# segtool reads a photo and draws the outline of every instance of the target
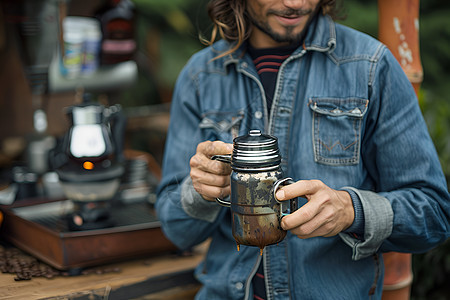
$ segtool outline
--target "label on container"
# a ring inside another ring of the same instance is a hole
[[[101,43],[100,39],[96,40],[86,40],[84,43],[83,58],[82,67],[82,71],[81,71],[83,75],[88,75],[93,73],[98,69],[99,63],[99,55]]]
[[[116,40],[110,39],[108,40],[104,40],[102,47],[102,51],[109,54],[131,54],[135,51],[136,47],[136,43],[135,41],[131,39],[125,40]]]
[[[83,50],[83,46],[82,42],[73,43],[69,41],[64,41],[64,55],[62,59],[63,61],[63,75],[69,78],[74,78],[78,76],[81,72],[82,58]]]

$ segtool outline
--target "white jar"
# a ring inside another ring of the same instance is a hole
[[[62,57],[61,72],[65,77],[70,78],[75,78],[79,76],[81,72],[82,62],[83,44],[84,38],[82,29],[80,28],[72,17],[66,17],[63,21],[63,50]]]
[[[97,70],[99,65],[99,59],[102,35],[99,22],[93,18],[73,16],[67,16],[63,22],[63,32],[64,48],[61,66],[61,73],[67,78],[76,78],[80,76],[89,76]]]

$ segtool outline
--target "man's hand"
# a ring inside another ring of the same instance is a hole
[[[199,144],[195,155],[191,158],[190,163],[191,170],[190,173],[195,190],[206,200],[213,201],[217,198],[223,198],[227,196],[231,193],[230,180],[231,168],[229,164],[215,160],[211,160],[212,155],[219,155],[230,154],[232,151],[232,144],[227,144],[220,141],[206,141]]]
[[[354,210],[351,198],[348,192],[333,190],[322,182],[318,180],[302,180],[293,184],[285,186],[276,192],[276,196],[279,201],[291,199],[297,197],[303,197],[307,199],[307,203],[296,211],[282,218],[281,225],[283,229],[288,230],[302,239],[319,236],[327,237],[336,235],[351,226],[354,220]]]

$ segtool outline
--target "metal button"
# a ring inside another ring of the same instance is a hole
[[[237,282],[235,285],[236,289],[238,290],[242,290],[244,286],[245,285],[241,282]]]
[[[332,110],[331,113],[336,114],[341,114],[343,111],[338,108],[336,108]]]
[[[263,113],[261,111],[257,111],[254,113],[254,117],[257,119],[261,119],[263,117]]]
[[[358,108],[354,108],[351,112],[351,113],[356,114],[361,114],[362,113],[360,109]]]

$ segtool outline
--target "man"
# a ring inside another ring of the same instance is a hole
[[[210,248],[205,260],[195,271],[203,286],[197,295],[198,299],[362,299],[381,297],[383,277],[382,251],[419,252],[431,249],[449,237],[450,198],[438,159],[421,115],[413,89],[396,60],[384,45],[366,35],[333,22],[336,1],[300,0],[211,0],[209,6],[209,13],[215,25],[212,40],[218,35],[223,39],[194,55],[181,72],[175,88],[163,167],[163,178],[158,191],[157,210],[165,233],[179,248],[186,249],[211,238]],[[231,231],[229,210],[214,202],[215,197],[227,197],[230,193],[230,169],[228,165],[210,159],[212,155],[231,153],[233,136],[246,134],[253,128],[278,137],[284,174],[297,182],[278,191],[277,199],[285,200],[298,196],[306,197],[309,201],[294,213],[283,218],[281,225],[289,233],[282,243],[265,247],[262,257],[257,247],[242,246],[238,253]]]

